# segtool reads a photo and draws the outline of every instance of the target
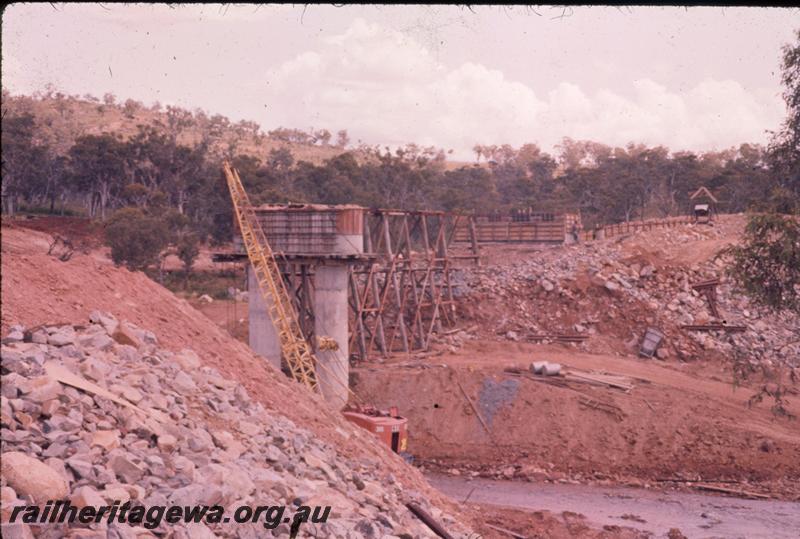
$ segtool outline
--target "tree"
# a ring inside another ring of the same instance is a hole
[[[291,142],[299,144],[313,144],[315,140],[314,134],[305,132],[299,129],[294,129],[279,127],[268,132],[269,136],[274,139],[285,142]]]
[[[740,288],[752,296],[755,301],[774,310],[789,310],[800,313],[800,220],[796,217],[777,214],[762,214],[751,217],[746,228],[743,244],[728,249],[734,260],[728,271]],[[775,134],[770,145],[768,159],[778,179],[778,184],[764,200],[771,211],[797,212],[800,195],[800,30],[796,32],[797,42],[794,46],[786,45],[783,50],[782,81],[785,87],[784,96],[789,112],[780,132]],[[761,159],[756,148],[741,146],[739,153],[747,168],[760,168]]]
[[[196,234],[189,232],[189,233],[182,234],[178,240],[176,248],[177,254],[184,266],[184,270],[186,274],[187,278],[195,261],[199,254],[199,242]]]
[[[55,213],[56,200],[60,200],[62,213],[64,209],[64,203],[68,195],[68,186],[66,180],[68,173],[68,160],[65,156],[57,155],[53,155],[49,152],[45,152],[42,170],[42,177],[45,187],[44,191],[41,195],[43,201],[49,199],[50,204],[49,207],[50,213]]]
[[[752,217],[746,227],[743,245],[734,246],[728,250],[734,260],[728,271],[740,288],[750,295],[758,303],[778,311],[786,309],[800,313],[800,222],[797,218],[772,214],[763,214]]]
[[[199,188],[198,195],[191,200],[189,206],[189,214],[192,218],[195,229],[201,237],[205,238],[210,236],[212,241],[217,244],[231,241],[234,233],[233,226],[235,219],[229,193],[227,188],[226,181],[219,164],[215,163],[207,166],[198,177]]]
[[[463,167],[458,169],[445,172],[438,193],[439,200],[438,205],[448,211],[456,211],[478,209],[484,212],[494,209],[497,201],[497,193],[493,178],[485,168],[479,167]]]
[[[315,132],[314,136],[317,142],[318,142],[323,146],[328,146],[333,135],[326,129],[322,129]]]
[[[124,103],[123,108],[123,112],[127,118],[132,119],[139,110],[143,108],[142,103],[132,99],[127,99]]]
[[[134,206],[142,208],[146,208],[150,193],[146,187],[140,183],[135,182],[126,185],[122,191],[122,197],[125,202]]]
[[[306,201],[336,204],[351,203],[365,196],[365,191],[357,187],[359,180],[363,177],[363,173],[354,157],[349,153],[344,153],[327,160],[323,166],[315,166],[301,161],[297,168],[297,177],[294,183],[298,193],[302,193]]]
[[[152,192],[160,190],[168,195],[172,203],[182,214],[190,197],[198,187],[195,179],[204,165],[208,148],[207,144],[203,143],[190,147],[178,144],[175,135],[155,128],[142,126],[137,134],[128,143],[127,164],[133,171],[136,181],[144,185]]]
[[[788,115],[784,122],[780,131],[774,135],[769,150],[771,165],[779,179],[780,187],[793,193],[795,199],[800,199],[800,29],[796,33],[797,42],[793,45],[785,45],[783,50],[782,69],[782,82],[785,88],[783,96],[788,110]]]
[[[65,95],[61,92],[57,92],[54,97],[55,102],[54,107],[62,118],[66,118],[66,113],[69,108]]]
[[[186,110],[179,107],[171,106],[167,106],[166,117],[167,115],[167,126],[168,132],[173,141],[177,141],[182,132],[193,126],[195,121],[191,111]]]
[[[16,212],[17,201],[32,185],[37,183],[42,176],[41,172],[47,156],[46,147],[35,143],[36,125],[33,115],[26,113],[19,115],[10,115],[3,119],[2,140],[2,189],[3,211],[12,216]]]
[[[211,139],[214,140],[222,138],[223,135],[230,125],[230,120],[226,117],[219,114],[215,114],[208,119],[207,130]]]
[[[87,204],[89,211],[90,217],[96,217],[99,210],[101,220],[105,220],[108,206],[120,193],[125,183],[126,171],[125,165],[127,146],[118,138],[110,134],[106,133],[102,135],[86,135],[78,138],[69,152],[71,168],[73,172],[72,177],[77,183],[77,187],[88,194]]]
[[[267,165],[268,167],[282,171],[289,171],[294,163],[294,158],[290,150],[286,147],[282,147],[280,148],[273,148],[269,153],[267,160]]]
[[[126,207],[116,211],[109,220],[105,230],[105,237],[106,243],[111,249],[111,256],[114,263],[118,265],[124,265],[133,270],[143,270],[158,262],[162,250],[166,247],[169,234],[167,226],[164,220],[146,214],[139,208]]]
[[[587,146],[586,141],[576,141],[568,137],[564,137],[561,143],[556,146],[559,151],[559,162],[563,168],[567,170],[580,168],[587,156]]]
[[[182,261],[187,279],[195,260],[199,254],[199,239],[196,233],[192,229],[190,220],[186,215],[168,207],[167,209],[161,209],[158,216],[166,226],[166,243],[172,245],[174,248],[164,253],[164,257],[168,254],[174,253]]]
[[[350,143],[350,139],[348,133],[346,129],[342,129],[337,132],[336,147],[344,149]]]
[[[180,145],[171,149],[171,165],[167,170],[169,178],[166,184],[168,191],[171,195],[174,203],[180,213],[184,213],[185,206],[196,185],[194,179],[203,165],[206,149],[205,145],[199,145],[192,148]]]
[[[483,146],[479,144],[475,144],[472,149],[473,151],[476,155],[476,163],[479,163],[481,158],[484,154],[484,146]]]

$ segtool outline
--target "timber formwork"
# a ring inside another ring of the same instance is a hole
[[[482,214],[469,215],[463,218],[456,230],[454,240],[458,242],[501,243],[545,243],[562,244],[566,242],[573,231],[577,232],[582,228],[580,214],[564,213],[534,212],[530,210],[517,210],[506,213]]]
[[[443,212],[423,211],[368,210],[365,215],[364,230],[365,250],[375,257],[369,264],[354,265],[351,270],[349,291],[351,322],[350,354],[361,360],[366,360],[379,356],[386,357],[396,353],[409,353],[427,350],[432,335],[444,327],[452,327],[457,320],[451,273],[455,259],[466,259],[478,264],[479,256],[476,242],[468,255],[451,255],[449,245],[463,217]]]
[[[531,243],[554,244],[570,243],[569,239],[584,242],[660,228],[672,228],[677,226],[696,222],[694,217],[681,216],[625,222],[599,226],[593,229],[583,230],[580,214],[515,211],[504,215],[499,213],[463,216],[454,236],[454,242],[469,243],[476,249],[476,243]]]

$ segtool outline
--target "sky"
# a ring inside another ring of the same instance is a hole
[[[724,149],[744,142],[766,143],[786,115],[780,82],[781,46],[792,41],[800,24],[800,10],[784,8],[556,7],[454,6],[185,5],[13,3],[4,10],[2,22],[2,86],[13,94],[32,94],[50,83],[64,93],[101,96],[110,91],[120,98],[176,105],[258,122],[266,132],[277,127],[347,129],[353,142],[397,146],[411,142],[454,150],[454,158],[471,159],[474,144],[535,143],[550,152],[565,137],[621,146],[631,142],[697,151]]]

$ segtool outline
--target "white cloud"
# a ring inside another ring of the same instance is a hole
[[[321,47],[300,54],[268,73],[270,98],[284,106],[270,115],[268,125],[348,128],[352,137],[375,143],[394,145],[415,142],[455,149],[458,157],[468,159],[474,143],[517,144],[534,141],[549,150],[565,136],[617,145],[635,142],[666,145],[675,150],[686,149],[703,150],[726,147],[743,142],[765,142],[764,130],[776,128],[784,113],[780,99],[761,89],[747,89],[734,80],[703,80],[690,88],[674,91],[650,79],[632,80],[628,96],[602,89],[588,94],[578,85],[565,81],[541,97],[526,85],[508,78],[504,73],[470,61],[454,67],[440,64],[427,49],[408,35],[357,18],[344,33],[325,39]]]

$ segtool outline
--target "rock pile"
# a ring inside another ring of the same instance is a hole
[[[405,508],[405,503],[414,501],[454,533],[468,533],[464,527],[414,492],[404,491],[395,477],[384,471],[378,457],[344,457],[302,427],[254,402],[242,387],[202,364],[196,353],[188,349],[175,354],[160,348],[154,334],[96,311],[86,326],[61,325],[30,328],[14,327],[3,341],[0,419],[2,446],[2,531],[4,537],[106,537],[118,539],[154,537],[244,537],[287,536],[289,523],[268,531],[261,522],[245,524],[226,523],[162,524],[154,529],[114,523],[26,525],[5,523],[16,505],[44,505],[47,500],[69,498],[73,506],[109,505],[116,501],[145,505],[223,505],[228,516],[240,505],[332,506],[327,524],[303,524],[318,537],[429,537],[433,534]]]
[[[689,265],[665,259],[649,261],[647,256],[631,256],[631,249],[623,245],[625,237],[555,248],[545,248],[509,263],[499,263],[463,271],[459,289],[461,301],[484,332],[514,340],[526,340],[526,336],[549,333],[585,334],[624,340],[627,353],[635,353],[648,326],[657,327],[667,335],[658,355],[659,359],[677,358],[691,360],[715,351],[728,357],[735,354],[754,364],[784,363],[795,367],[800,366],[800,317],[789,313],[776,314],[752,304],[747,297],[737,293],[725,275],[725,257],[715,257]],[[645,232],[654,247],[677,246],[691,249],[692,242],[718,239],[724,233],[721,228],[688,226]],[[714,321],[705,297],[692,288],[691,284],[710,279],[721,279],[717,290],[717,306],[726,324],[748,326],[744,333],[686,331],[679,327],[685,324],[707,324]],[[595,348],[598,341],[590,339],[580,346],[589,351],[609,351]],[[458,347],[464,339],[463,335],[456,339],[443,339],[448,346]]]

